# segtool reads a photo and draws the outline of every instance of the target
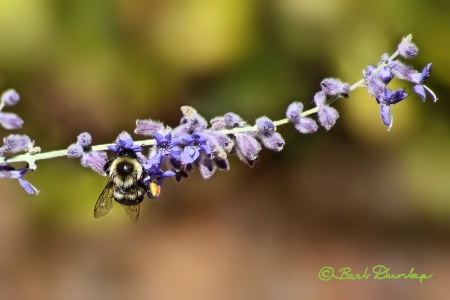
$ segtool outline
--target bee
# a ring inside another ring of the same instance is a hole
[[[97,218],[104,216],[109,213],[113,204],[112,199],[122,205],[126,213],[133,221],[137,221],[140,213],[140,204],[143,200],[146,193],[154,193],[159,192],[158,186],[153,182],[149,185],[145,185],[142,180],[147,174],[137,159],[136,153],[129,149],[122,149],[117,156],[108,161],[104,167],[105,172],[109,175],[109,179],[104,189],[100,195],[94,207],[94,217]]]

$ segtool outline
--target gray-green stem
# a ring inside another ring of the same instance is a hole
[[[0,164],[22,162],[26,163],[34,170],[36,161],[41,160],[67,156],[67,149],[62,150],[58,150],[40,153],[27,153],[5,158],[0,156]],[[225,134],[230,134],[253,131],[257,131],[256,125],[250,126],[218,131]],[[113,144],[103,144],[90,147],[92,151],[103,151],[108,150],[108,146]],[[150,146],[156,144],[154,139],[135,141],[136,144],[146,146]],[[360,87],[364,87],[364,79],[361,79],[350,87],[350,92]],[[316,107],[301,113],[301,118],[318,112],[319,108]],[[289,123],[289,119],[282,119],[274,122],[276,126],[283,125]],[[334,96],[327,100],[326,105],[330,105],[342,96],[338,96]],[[384,61],[373,72],[377,72],[387,65]],[[389,57],[389,61],[395,59],[399,54],[397,50],[394,54]]]

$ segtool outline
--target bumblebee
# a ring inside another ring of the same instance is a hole
[[[122,205],[126,213],[133,221],[137,221],[140,213],[140,204],[143,200],[146,193],[153,195],[159,192],[159,187],[153,182],[149,185],[145,185],[142,180],[147,174],[137,159],[136,153],[129,149],[122,149],[117,156],[108,161],[104,167],[105,172],[109,175],[109,179],[104,189],[100,195],[95,205],[94,212],[94,217],[97,218],[107,215],[112,207],[112,199]]]

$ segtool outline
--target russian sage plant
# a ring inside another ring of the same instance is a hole
[[[234,155],[251,167],[258,161],[259,154],[263,147],[273,151],[282,151],[285,142],[278,130],[279,126],[290,123],[302,134],[310,134],[316,132],[320,124],[327,132],[336,122],[340,113],[330,105],[339,98],[348,98],[355,88],[365,88],[379,106],[382,121],[390,131],[393,124],[393,117],[390,106],[399,103],[408,96],[403,88],[391,91],[388,85],[394,77],[413,84],[413,89],[424,102],[428,95],[434,103],[438,97],[423,83],[430,75],[432,63],[427,64],[419,71],[399,60],[414,58],[418,53],[418,48],[411,42],[413,36],[409,35],[401,40],[396,51],[392,55],[384,54],[376,65],[369,65],[362,73],[362,78],[352,85],[335,78],[325,78],[320,84],[320,90],[313,97],[315,108],[304,111],[302,102],[293,102],[287,107],[286,118],[275,121],[266,116],[258,117],[253,125],[231,111],[208,121],[190,106],[181,106],[182,116],[179,125],[173,128],[154,120],[137,120],[134,134],[145,136],[144,140],[134,141],[128,132],[123,132],[119,134],[114,144],[92,145],[92,135],[86,132],[80,134],[75,142],[66,149],[56,151],[42,152],[27,135],[11,134],[3,139],[3,144],[0,148],[0,178],[16,179],[28,194],[37,194],[39,190],[23,178],[29,170],[37,170],[36,161],[64,156],[71,158],[79,158],[82,166],[88,167],[102,175],[107,176],[108,150],[117,155],[123,152],[132,153],[142,167],[142,177],[137,179],[140,186],[154,186],[157,190],[149,188],[145,190],[149,198],[159,197],[164,178],[173,177],[178,181],[186,177],[196,166],[204,179],[210,178],[217,170],[230,170],[229,156]],[[15,90],[9,89],[2,94],[0,104],[0,124],[7,130],[20,129],[24,121],[14,113],[3,112],[3,109],[14,105],[21,99]],[[150,147],[147,156],[142,151],[145,146]],[[26,166],[18,168],[12,165],[21,162]],[[316,120],[309,116],[317,114]]]

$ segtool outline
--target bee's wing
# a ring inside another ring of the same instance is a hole
[[[138,219],[140,212],[140,205],[138,204],[136,205],[126,206],[124,205],[123,207],[125,211],[130,218],[132,220],[136,222]]]
[[[113,189],[112,191],[113,185],[113,178],[111,177],[99,197],[95,205],[94,212],[94,216],[95,218],[99,218],[105,216],[112,209]]]

